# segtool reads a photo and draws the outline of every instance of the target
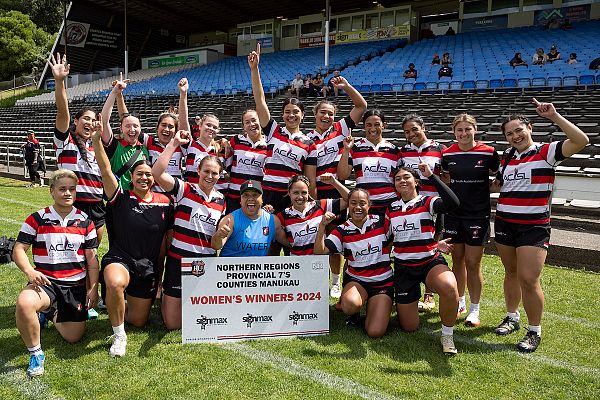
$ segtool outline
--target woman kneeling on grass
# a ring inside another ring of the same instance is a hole
[[[124,326],[124,322],[140,327],[146,325],[160,278],[157,274],[157,270],[163,271],[158,265],[159,255],[165,234],[172,224],[173,207],[166,195],[152,191],[154,182],[150,162],[146,160],[138,160],[131,167],[131,180],[128,188],[123,188],[111,170],[110,163],[102,142],[102,118],[100,117],[92,138],[97,160],[102,176],[105,194],[108,199],[109,250],[102,259],[102,283],[106,289],[106,304],[113,333],[109,354],[113,357],[122,356],[126,353],[127,337]],[[125,302],[125,294],[127,294],[127,308]]]
[[[419,195],[419,173],[411,167],[401,167],[395,172],[394,179],[395,188],[400,198],[391,204],[386,213],[386,230],[393,240],[394,276],[397,313],[401,328],[406,331],[415,331],[419,325],[418,301],[420,297],[420,282],[424,283],[440,296],[440,315],[442,323],[442,333],[441,340],[443,352],[450,355],[457,352],[453,340],[453,327],[456,321],[458,304],[458,291],[455,277],[438,249],[438,243],[434,240],[436,214],[450,212],[460,204],[455,194],[433,173],[427,163],[422,162],[418,165],[422,175],[434,184],[441,197]],[[446,250],[446,241],[439,244]]]
[[[319,224],[314,249],[314,254],[342,253],[348,265],[344,275],[342,295],[340,299],[342,310],[348,316],[347,325],[358,325],[361,307],[366,303],[367,309],[365,328],[367,335],[373,338],[380,338],[385,334],[388,325],[393,299],[393,275],[390,263],[390,248],[384,224],[386,219],[378,215],[368,215],[371,203],[366,189],[356,188],[350,191],[348,198],[349,220],[336,227],[330,235],[325,239],[326,225],[336,219],[336,215],[327,211]]]
[[[504,292],[507,314],[495,332],[499,335],[508,335],[520,329],[518,307],[522,297],[529,324],[527,335],[516,345],[520,352],[534,352],[541,342],[541,320],[544,303],[544,296],[540,283],[540,277],[545,260],[550,239],[550,198],[552,194],[556,166],[562,161],[580,151],[589,143],[589,139],[579,128],[559,114],[552,103],[541,103],[533,99],[538,114],[556,124],[567,136],[567,140],[541,144],[532,141],[532,126],[528,118],[522,115],[512,115],[506,118],[501,128],[511,147],[506,150],[498,177],[495,182],[495,189],[500,191],[497,207],[495,223],[495,239],[498,251],[505,269]]]
[[[27,375],[31,377],[43,375],[45,357],[40,345],[40,327],[46,325],[48,320],[52,320],[61,336],[70,344],[79,341],[84,334],[87,311],[97,305],[98,261],[95,253],[98,243],[94,225],[87,215],[73,206],[78,179],[74,172],[60,168],[53,175],[49,182],[50,192],[55,204],[30,215],[23,224],[13,251],[13,259],[18,267],[26,274],[29,283],[19,295],[16,304],[16,324],[22,338],[30,353],[30,359]],[[26,253],[31,245],[35,270],[31,265]]]

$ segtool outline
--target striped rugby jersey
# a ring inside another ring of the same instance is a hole
[[[54,145],[56,150],[57,162],[58,168],[68,169],[74,172],[78,179],[76,200],[84,202],[101,202],[103,194],[103,184],[100,170],[97,163],[91,139],[84,144],[87,151],[87,162],[82,158],[74,138],[75,133],[65,132],[60,132],[55,126],[54,131]]]
[[[291,245],[290,253],[293,255],[311,255],[313,254],[317,231],[320,223],[325,212],[331,212],[337,215],[340,213],[340,199],[324,199],[308,202],[304,212],[299,211],[292,207],[288,207],[277,215],[286,234],[288,240]]]
[[[268,144],[267,151],[267,158],[265,162],[263,182],[263,189],[286,193],[289,180],[293,175],[303,174],[305,165],[316,165],[315,146],[314,142],[302,133],[290,134],[285,127],[281,128],[274,119],[271,119],[262,131],[266,133],[266,139]]]
[[[85,213],[74,207],[64,219],[50,206],[33,213],[24,221],[16,241],[32,246],[33,261],[37,271],[41,272],[49,278],[57,281],[80,282],[86,278],[86,269],[87,263],[84,250],[98,248],[98,243],[95,226]]]
[[[222,154],[218,153],[216,148],[212,144],[207,147],[202,143],[200,141],[194,140],[187,146],[187,154],[185,158],[185,163],[186,169],[184,173],[184,178],[187,182],[196,184],[199,182],[198,173],[198,167],[203,158],[210,155],[218,157],[224,168],[225,164],[225,160]],[[222,181],[224,174],[222,173],[218,183],[215,185],[215,189],[222,193],[226,193],[228,186],[228,182]]]
[[[393,241],[393,255],[396,261],[404,265],[419,266],[425,264],[438,255],[437,242],[434,238],[435,232],[435,217],[434,204],[439,197],[419,195],[407,203],[400,199],[392,203],[386,212],[386,230]]]
[[[516,153],[503,171],[503,182],[496,209],[496,218],[512,223],[546,225],[550,223],[550,209],[549,200],[552,194],[555,177],[555,167],[566,158],[562,155],[562,148],[563,140],[544,144],[535,143],[522,153]],[[508,163],[506,159],[510,148],[505,151],[502,164]]]
[[[160,141],[156,135],[151,135],[142,133],[140,139],[148,151],[151,165],[155,164],[160,155],[164,151],[165,147]],[[175,178],[182,178],[182,171],[181,166],[182,158],[185,159],[186,153],[186,149],[182,149],[180,145],[175,151],[168,164],[166,171],[167,173]],[[164,191],[157,183],[151,188],[155,192],[163,193]]]
[[[175,178],[175,184],[171,192],[177,205],[175,212],[173,239],[167,254],[178,259],[186,257],[196,257],[200,255],[214,255],[216,251],[211,248],[211,239],[217,228],[218,221],[225,213],[224,195],[213,189],[210,195],[206,195],[198,186]]]
[[[375,205],[379,202],[397,198],[394,186],[393,173],[398,164],[399,158],[399,151],[397,147],[387,140],[383,139],[376,145],[364,138],[362,138],[355,142],[353,146],[350,150],[348,161],[353,167],[356,178],[356,187],[366,189],[369,193],[370,199]]]
[[[337,227],[325,238],[325,246],[333,253],[341,253],[347,261],[348,266],[346,272],[353,278],[366,282],[381,282],[392,278],[393,274],[390,264],[389,243],[385,229],[385,219],[376,215],[369,215],[362,228],[358,228],[350,219]]]
[[[264,167],[267,154],[267,143],[263,140],[254,143],[246,136],[241,134],[235,136],[230,139],[232,154],[227,160],[227,170],[229,171],[230,177],[228,196],[236,199],[240,198],[239,190],[242,183],[250,179],[262,181],[264,173]]]
[[[307,136],[315,143],[315,155],[317,162],[317,191],[324,191],[322,190],[337,192],[334,186],[325,184],[320,181],[320,176],[325,173],[330,173],[337,177],[337,165],[340,159],[343,148],[343,144],[344,138],[350,134],[350,130],[355,127],[354,121],[348,116],[332,124],[331,128],[322,134],[318,133],[316,130],[312,130]]]
[[[427,140],[425,143],[418,147],[411,143],[406,144],[400,148],[400,158],[398,166],[406,166],[415,169],[418,173],[420,178],[419,189],[419,194],[424,195],[433,196],[438,195],[437,189],[435,187],[428,179],[424,177],[418,168],[419,158],[428,164],[434,174],[440,176],[441,166],[442,152],[445,146],[436,142],[433,140]]]

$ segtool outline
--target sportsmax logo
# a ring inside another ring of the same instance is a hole
[[[289,320],[293,321],[293,325],[297,325],[298,321],[317,320],[318,320],[318,313],[308,313],[302,314],[295,311],[293,311],[293,313],[289,315]]]

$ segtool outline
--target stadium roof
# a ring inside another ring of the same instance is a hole
[[[158,27],[185,32],[199,32],[217,30],[225,31],[241,23],[281,17],[286,18],[296,18],[301,15],[321,13],[325,7],[325,0],[297,0],[293,1],[285,0],[281,1],[273,0],[127,0],[128,14],[153,27]],[[368,9],[376,6],[373,0],[331,0],[330,5],[333,13],[347,12],[353,10]],[[125,0],[86,0],[82,2],[97,7],[101,7],[114,13],[123,13]],[[412,2],[392,0],[379,0],[378,4],[387,7]]]

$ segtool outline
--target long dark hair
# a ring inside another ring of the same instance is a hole
[[[91,165],[88,159],[88,154],[87,150],[86,143],[83,138],[76,134],[76,126],[73,121],[69,127],[69,132],[73,140],[77,147],[81,157],[90,167]],[[96,111],[89,107],[84,107],[75,114],[74,119],[79,120],[87,111],[92,112],[97,115]]]

